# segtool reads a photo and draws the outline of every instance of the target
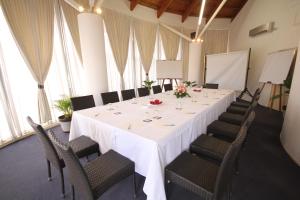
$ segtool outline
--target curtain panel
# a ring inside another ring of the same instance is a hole
[[[205,55],[210,54],[224,53],[227,52],[228,38],[228,30],[208,30],[204,33],[203,38],[202,48],[201,57],[201,67],[200,72],[201,70],[201,76],[202,80],[204,80],[205,72],[205,64],[204,59],[205,61]]]
[[[38,84],[38,105],[40,122],[43,123],[47,122],[51,120],[51,114],[46,94],[44,88],[44,83],[48,73],[52,57],[53,43],[54,9],[54,0],[1,0],[3,11],[9,24],[14,36],[31,72],[33,77]]]
[[[115,59],[116,64],[122,80],[121,83],[121,88],[124,89],[124,85],[125,85],[123,76],[125,69],[127,61],[128,53],[129,42],[130,30],[130,17],[126,15],[118,13],[108,9],[104,9],[103,12],[103,17],[106,28],[114,57]]]
[[[16,138],[21,136],[22,134],[17,115],[17,113],[13,104],[13,100],[11,92],[10,93],[11,89],[7,79],[7,75],[4,67],[5,63],[3,58],[2,55],[2,47],[0,43],[0,98],[2,105],[5,115],[6,118],[8,122],[8,126],[10,133],[11,139],[16,139]],[[1,135],[0,138],[1,140]],[[1,141],[0,144],[1,146]]]
[[[157,28],[157,24],[152,23],[137,19],[134,19],[133,24],[134,29],[135,37],[137,41],[137,44],[143,67],[147,75],[149,73],[152,62],[155,45],[156,39]]]
[[[80,40],[78,24],[77,15],[80,13],[63,0],[59,0],[59,2],[62,8],[63,12],[64,15],[73,40],[74,45],[81,62],[82,62],[82,55],[81,51]]]
[[[160,33],[163,46],[165,54],[167,60],[176,60],[178,52],[179,47],[180,37],[174,33],[162,26],[159,26]]]

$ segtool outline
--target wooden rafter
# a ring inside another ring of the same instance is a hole
[[[137,5],[138,4],[138,0],[131,0],[130,7],[131,12],[133,9],[134,11],[134,9]]]
[[[233,21],[237,15],[247,2],[249,0],[242,0],[240,4],[240,8],[241,9],[237,10],[236,11],[233,15],[231,19],[231,21]]]
[[[164,0],[159,7],[157,13],[157,18],[158,18],[163,14],[173,1],[174,0]]]
[[[191,13],[195,7],[197,7],[200,3],[200,1],[198,0],[193,0],[185,10],[183,14],[182,15],[182,22],[184,22]]]
[[[129,4],[130,10],[134,10],[137,4],[151,8],[157,11],[157,16],[158,18],[166,12],[174,13],[181,16],[183,23],[190,16],[198,16],[201,2],[201,0],[128,0]],[[215,18],[230,18],[233,20],[248,0],[229,0],[220,11]],[[211,17],[218,6],[223,0],[206,0],[205,6],[204,13],[203,17],[207,19]],[[88,1],[86,0],[69,0],[72,1]]]

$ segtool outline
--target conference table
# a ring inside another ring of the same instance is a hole
[[[226,110],[226,109],[235,98],[235,94],[233,90],[218,89],[219,90],[207,89],[202,89],[201,92],[190,89],[188,91],[191,97],[180,98],[178,99],[173,95],[174,91],[170,91],[148,96],[92,108],[73,112],[73,114],[69,139],[71,140],[82,135],[86,135],[99,143],[101,152],[104,153],[112,149],[135,162],[135,171],[145,177],[145,181],[143,189],[149,200],[166,200],[164,185],[164,170],[165,166],[174,160],[179,154],[188,149],[190,144],[201,134],[206,132],[207,125],[217,119],[220,114]],[[149,102],[154,99],[158,99],[163,102],[159,105],[151,105]]]

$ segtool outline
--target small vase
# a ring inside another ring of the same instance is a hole
[[[176,106],[176,110],[182,110],[182,98],[179,97],[177,100]]]

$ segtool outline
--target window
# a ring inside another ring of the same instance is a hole
[[[5,93],[10,95],[12,100],[12,104],[15,110],[18,121],[22,134],[26,134],[31,129],[26,120],[26,116],[31,116],[34,121],[38,121],[37,94],[37,83],[33,78],[19,50],[16,42],[12,34],[1,9],[0,10],[0,47],[2,47],[0,58],[1,75],[4,76],[4,82],[0,82],[1,87],[7,86]],[[59,99],[63,96],[71,96],[72,86],[77,93],[81,93],[80,82],[76,84],[72,84],[77,81],[71,80],[68,74],[77,80],[80,78],[80,72],[81,64],[77,55],[68,29],[65,29],[63,36],[56,19],[54,22],[54,36],[52,61],[45,84],[45,88],[48,99],[51,112],[52,118],[55,121],[60,114],[54,107],[55,100]],[[10,130],[11,123],[6,115],[7,106],[4,102],[0,102],[0,144],[16,138]],[[63,38],[66,45],[65,50],[63,44],[62,40]],[[64,20],[64,28],[67,27]],[[64,57],[67,51],[68,56]],[[70,74],[68,69],[72,70]],[[69,68],[66,67],[69,63]]]

